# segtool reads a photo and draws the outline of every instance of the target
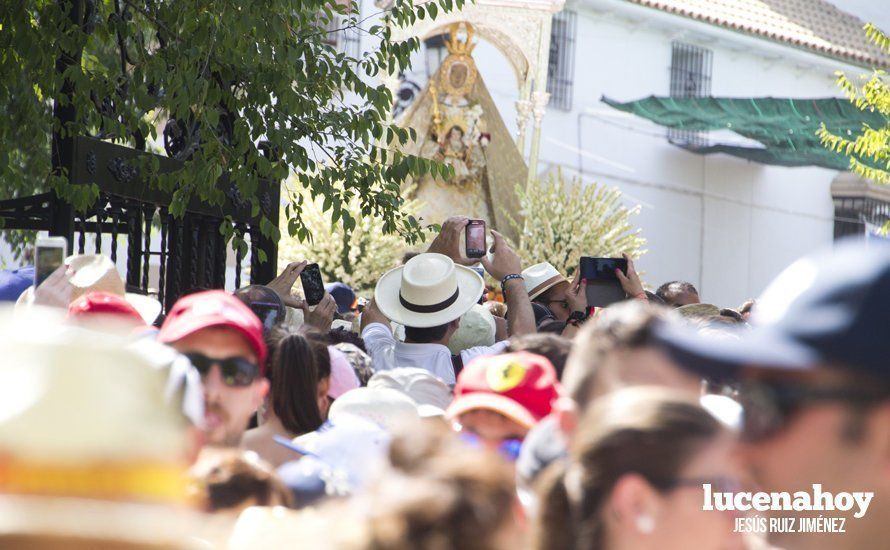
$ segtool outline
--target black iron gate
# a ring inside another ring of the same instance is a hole
[[[4,229],[44,230],[68,238],[73,253],[102,253],[117,261],[119,252],[118,236],[126,235],[126,280],[128,292],[149,293],[151,257],[158,257],[157,296],[166,309],[184,292],[204,288],[224,288],[226,280],[226,261],[230,249],[219,229],[225,218],[231,219],[235,233],[250,243],[250,281],[255,284],[265,283],[274,278],[277,260],[277,245],[259,232],[259,218],[264,214],[277,226],[279,205],[279,186],[277,182],[265,182],[259,190],[261,213],[251,217],[250,206],[240,200],[236,187],[222,178],[219,185],[224,186],[226,201],[222,207],[212,207],[193,198],[183,219],[176,219],[168,211],[171,195],[154,189],[140,177],[135,158],[148,153],[91,138],[80,137],[72,139],[71,165],[66,167],[72,184],[96,182],[100,190],[99,198],[89,210],[82,213],[74,212],[51,192],[29,197],[0,201],[0,217],[5,220]],[[242,285],[242,255],[240,249],[235,249],[235,288]],[[167,157],[159,157],[162,172],[175,171],[180,163]],[[152,232],[160,237],[160,245],[152,248]],[[258,250],[264,250],[267,262],[260,262]],[[87,235],[94,236],[92,247],[87,246]]]
[[[204,288],[223,288],[226,282],[226,263],[228,248],[219,228],[225,219],[232,224],[235,234],[250,241],[250,282],[257,284],[268,283],[276,275],[277,243],[261,235],[259,223],[263,214],[277,227],[279,215],[280,182],[262,182],[258,190],[260,213],[251,217],[251,207],[242,200],[235,185],[228,182],[224,174],[218,183],[227,198],[221,207],[212,207],[193,198],[180,220],[168,213],[172,195],[153,188],[139,172],[137,157],[146,156],[144,135],[128,136],[137,148],[130,148],[89,137],[63,135],[59,130],[75,119],[75,110],[71,101],[75,83],[66,77],[58,95],[67,101],[54,101],[53,115],[57,122],[51,142],[52,167],[55,174],[67,173],[70,184],[96,183],[100,191],[99,198],[87,212],[79,213],[51,192],[28,197],[0,200],[0,218],[5,221],[3,229],[46,230],[52,235],[67,237],[71,251],[79,253],[95,252],[105,254],[118,261],[118,235],[127,235],[126,280],[128,291],[149,293],[151,258],[159,258],[157,294],[166,311],[181,294],[190,290]],[[72,24],[88,29],[91,15],[96,9],[96,0],[59,1],[67,8]],[[80,64],[82,52],[61,51],[57,58],[55,71],[62,76],[70,65]],[[169,173],[181,168],[181,161],[157,155],[161,173]],[[241,251],[236,249],[234,283],[236,288],[242,285]],[[172,157],[178,148],[174,137],[166,147]],[[160,234],[160,245],[152,249],[152,231]],[[87,235],[95,235],[94,250],[87,250]],[[260,148],[267,157],[272,156],[272,148],[261,144]],[[103,235],[110,235],[107,250],[103,248]],[[171,127],[176,130],[176,121],[170,121],[164,133]],[[258,261],[262,249],[266,262]]]

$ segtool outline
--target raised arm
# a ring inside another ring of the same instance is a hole
[[[388,327],[389,327],[390,320],[382,313],[376,305],[375,301],[372,299],[365,307],[361,315],[361,332],[369,325],[373,323],[381,323]]]
[[[469,222],[469,218],[462,216],[455,216],[447,218],[442,225],[440,233],[434,239],[427,252],[443,254],[452,259],[456,264],[468,266],[477,264],[479,260],[474,258],[467,258],[464,254],[461,244],[463,240],[464,231]]]
[[[510,336],[519,336],[537,332],[534,317],[533,309],[521,277],[511,277],[522,273],[521,261],[518,255],[508,244],[501,234],[493,230],[491,232],[494,241],[491,258],[483,257],[482,263],[488,273],[502,284],[508,309],[508,330]]]

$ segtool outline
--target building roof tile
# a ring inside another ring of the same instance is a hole
[[[868,40],[863,29],[864,22],[857,17],[841,10],[825,0],[626,0],[639,5],[687,17],[740,32],[762,37],[865,67],[890,68],[890,55]]]

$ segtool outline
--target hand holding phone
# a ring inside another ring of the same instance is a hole
[[[313,327],[323,332],[329,331],[335,317],[337,309],[336,300],[329,294],[323,292],[323,296],[319,301],[316,307],[312,310],[304,309],[304,321],[306,325]]]
[[[321,301],[324,296],[325,292],[324,284],[321,275],[320,269],[317,263],[313,263],[306,266],[300,275],[302,285],[306,302],[309,306],[315,306]]]
[[[612,281],[619,280],[615,270],[619,270],[626,275],[628,267],[627,259],[621,258],[608,258],[580,257],[580,268],[581,278],[588,281],[595,281],[610,280]]]
[[[629,297],[641,298],[645,298],[645,291],[639,276],[636,272],[633,261],[627,253],[623,254],[626,266],[622,273],[615,273],[622,287]]]
[[[297,279],[307,264],[306,260],[298,262],[290,262],[278,276],[266,285],[276,293],[286,306],[295,308],[299,308],[302,300],[296,297],[292,291]]]
[[[485,220],[470,220],[465,229],[466,251],[467,258],[482,258],[486,253],[486,236],[485,238],[486,227]]]
[[[607,258],[581,257],[579,268],[581,279],[586,281],[587,302],[589,306],[600,307],[605,307],[613,303],[626,299],[626,293],[619,279],[619,273],[626,274],[628,266],[626,258]]]
[[[453,216],[444,221],[440,232],[435,238],[426,252],[442,254],[449,257],[457,264],[467,266],[473,265],[477,263],[478,259],[465,257],[461,244],[461,233],[465,233],[469,220],[463,216]]]
[[[67,266],[63,265],[55,271],[39,286],[34,288],[33,293],[33,305],[63,308],[67,309],[72,300],[73,288],[70,282],[73,273],[68,270]]]

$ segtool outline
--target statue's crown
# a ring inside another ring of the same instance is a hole
[[[474,36],[474,30],[471,24],[464,22],[450,24],[448,38],[446,42],[446,46],[450,54],[459,55],[470,55],[475,47]]]

